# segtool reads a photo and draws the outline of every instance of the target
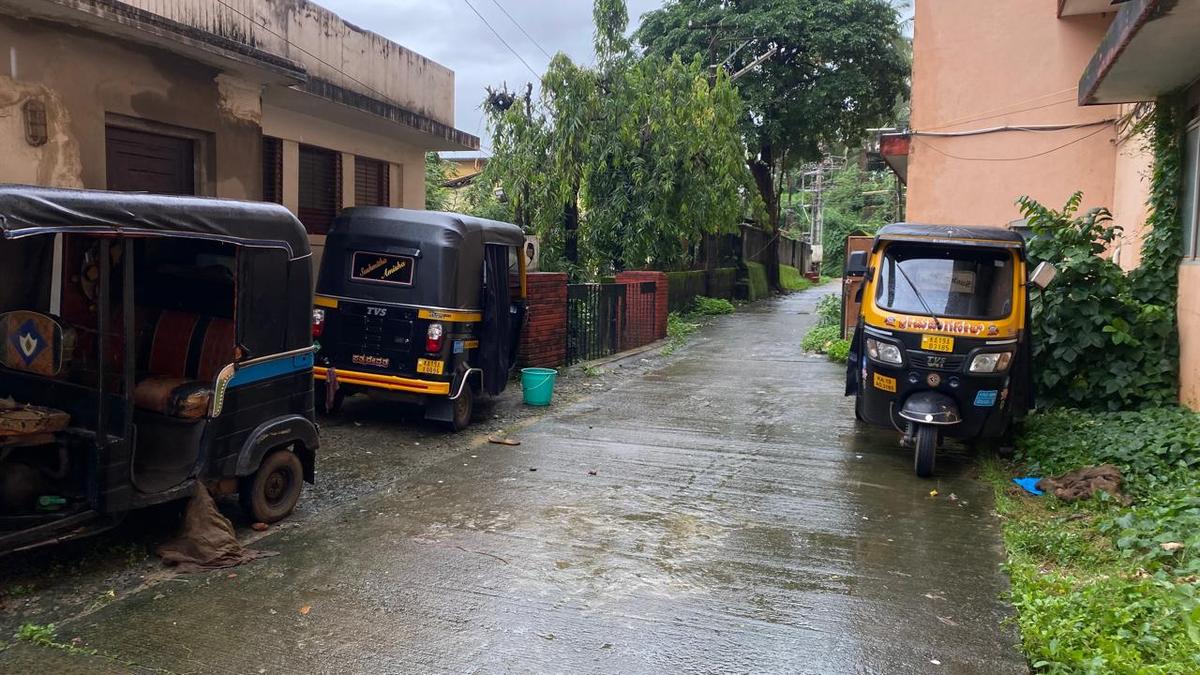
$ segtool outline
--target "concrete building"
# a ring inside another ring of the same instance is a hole
[[[454,72],[375,34],[354,26],[308,0],[0,0],[0,182],[201,195],[280,202],[301,217],[319,251],[329,222],[342,207],[371,204],[424,208],[424,152],[479,149],[478,139],[453,127]]]
[[[1178,308],[1181,346],[1181,401],[1200,410],[1200,257],[1196,195],[1200,193],[1200,117],[1194,104],[1200,100],[1200,54],[1193,39],[1200,33],[1200,0],[917,0],[915,9],[911,131],[883,136],[880,151],[908,186],[907,219],[913,221],[968,225],[1005,225],[1021,218],[1015,200],[1024,194],[1057,208],[1077,189],[1085,193],[1083,207],[1108,206],[1125,235],[1110,254],[1126,270],[1138,266],[1153,164],[1144,138],[1130,133],[1138,120],[1151,111],[1155,97],[1186,88],[1192,119],[1188,132],[1182,228],[1187,242],[1180,271]]]

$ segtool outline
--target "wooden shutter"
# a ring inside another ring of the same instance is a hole
[[[389,196],[390,189],[389,163],[361,157],[357,157],[355,161],[355,206],[390,206]]]
[[[310,234],[326,234],[340,207],[340,168],[339,153],[311,146],[301,145],[299,149],[299,218]]]
[[[143,191],[161,194],[195,195],[195,142],[190,139],[110,126],[105,126],[107,189],[117,191]]]
[[[282,141],[278,138],[263,136],[262,141],[263,201],[282,204],[283,200],[282,179]]]

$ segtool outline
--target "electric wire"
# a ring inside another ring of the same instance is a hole
[[[1044,151],[1021,157],[968,157],[952,154],[938,148],[934,145],[918,139],[913,139],[917,143],[949,158],[965,161],[1003,162],[1022,161],[1033,159],[1047,155],[1088,139],[1105,131],[1108,127],[1102,127],[1097,130],[1058,146]]]
[[[501,35],[492,25],[476,8],[469,0],[462,0],[500,41],[525,67],[535,79],[540,80],[541,77],[528,63]]]
[[[532,37],[520,23],[508,12],[504,6],[500,4],[499,0],[491,0],[497,7],[520,31],[549,61],[553,58],[542,46],[536,39]]]
[[[925,131],[912,131],[908,133],[913,136],[940,137],[960,137],[1019,131],[1041,133],[1053,132],[1076,129],[1109,124],[1116,122],[1117,118],[1108,118],[1091,122],[1060,124],[1032,125],[1009,125],[967,130],[945,132]]]

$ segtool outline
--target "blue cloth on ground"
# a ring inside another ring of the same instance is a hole
[[[1044,492],[1037,488],[1037,483],[1042,479],[1035,477],[1027,477],[1023,478],[1014,478],[1012,481],[1029,493],[1036,496],[1040,496],[1044,494]]]

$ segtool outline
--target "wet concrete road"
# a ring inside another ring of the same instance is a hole
[[[257,544],[281,555],[235,570],[162,582],[61,627],[59,635],[74,636],[106,656],[90,657],[24,645],[0,654],[2,671],[227,673],[578,672],[990,673],[1024,672],[1004,603],[998,526],[986,487],[970,479],[970,461],[952,452],[940,462],[938,480],[920,481],[892,435],[855,430],[850,402],[841,397],[841,367],[798,353],[814,302],[828,287],[747,308],[705,330],[698,342],[663,368],[556,411],[517,432],[522,446],[474,445],[423,469],[413,477],[285,529]]]

